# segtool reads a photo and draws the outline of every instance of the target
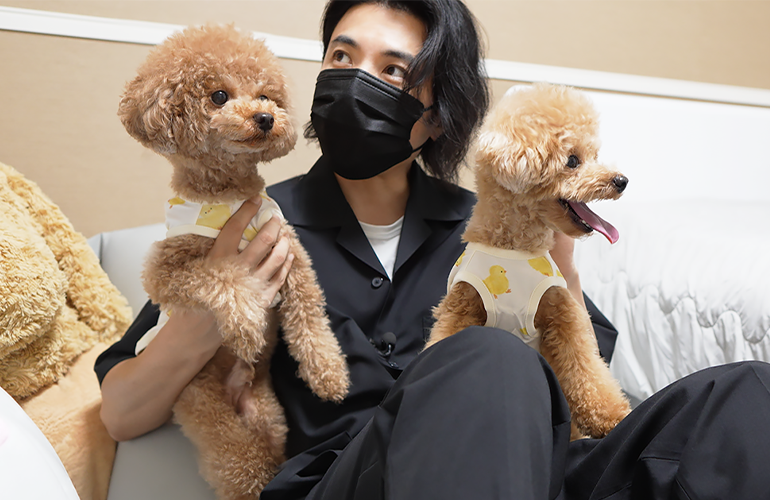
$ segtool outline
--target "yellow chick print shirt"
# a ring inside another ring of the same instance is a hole
[[[550,255],[538,255],[512,250],[505,250],[472,242],[467,244],[466,249],[454,265],[448,279],[448,292],[456,282],[464,281],[473,286],[482,298],[487,314],[487,321],[485,325],[500,328],[515,334],[531,347],[539,351],[540,335],[533,324],[538,305],[544,293],[552,286],[566,287],[566,282]]]
[[[225,204],[208,204],[191,202],[178,197],[169,200],[166,210],[166,238],[186,234],[197,234],[215,239],[226,222],[246,200]],[[262,201],[260,209],[244,232],[239,246],[241,250],[253,239],[264,224],[274,215],[283,216],[278,204],[267,195],[264,189],[260,194]]]

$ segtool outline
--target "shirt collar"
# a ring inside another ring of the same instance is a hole
[[[323,228],[341,227],[356,221],[355,215],[346,200],[329,163],[322,156],[299,182],[296,194],[292,200],[296,207],[292,221],[293,225]],[[407,218],[444,221],[463,221],[467,216],[463,207],[457,205],[452,192],[461,188],[428,176],[415,161],[409,171],[410,195],[406,207]]]

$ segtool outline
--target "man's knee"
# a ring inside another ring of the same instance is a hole
[[[537,352],[511,333],[496,328],[476,326],[471,326],[433,345],[416,359],[402,377],[419,378],[430,373],[452,371],[451,377],[456,377],[458,373],[462,373],[462,378],[472,379],[479,383],[499,383],[507,380],[544,389],[548,387],[553,391],[560,393],[556,379],[549,365]]]
[[[512,363],[530,365],[541,364],[541,358],[535,350],[528,346],[517,337],[509,332],[497,328],[478,326],[470,326],[432,346],[426,353],[451,359],[467,358],[467,360],[482,363],[491,359],[499,359],[501,356]]]

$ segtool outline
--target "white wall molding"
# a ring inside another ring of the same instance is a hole
[[[770,107],[770,90],[623,74],[487,59],[486,64],[490,78],[508,81],[523,82],[545,81],[564,84],[586,89],[673,98],[764,107]],[[153,45],[161,42],[175,31],[181,30],[185,26],[151,22],[87,16],[0,6],[0,30],[4,30],[128,43]],[[317,62],[321,61],[321,45],[318,41],[254,32],[255,37],[265,39],[267,45],[278,57]]]
[[[181,31],[186,26],[153,22],[97,17],[0,6],[0,30],[4,30],[107,41],[151,45],[159,44],[175,31]],[[322,52],[321,43],[317,41],[253,32],[254,37],[263,39],[272,51],[282,58],[320,62]]]
[[[540,65],[488,59],[486,65],[490,78],[515,81],[532,82],[544,81],[564,84],[586,89],[711,102],[770,107],[770,90],[717,84],[616,73],[570,68]]]

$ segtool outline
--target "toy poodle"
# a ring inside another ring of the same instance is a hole
[[[556,231],[576,239],[598,230],[613,243],[619,238],[617,230],[590,210],[585,204],[596,199],[619,199],[629,180],[615,170],[598,163],[598,114],[585,94],[568,87],[545,84],[538,84],[524,89],[509,91],[488,117],[480,135],[476,161],[477,202],[463,236],[468,245],[450,273],[448,293],[434,311],[436,319],[427,347],[471,325],[495,326],[510,331],[543,355],[555,372],[572,412],[572,438],[604,436],[631,411],[629,404],[599,353],[591,322],[586,310],[567,289],[565,280],[549,253],[554,245]]]
[[[209,266],[204,260],[223,224],[245,200],[263,197],[260,211],[242,237],[241,248],[254,238],[262,225],[281,210],[266,194],[257,164],[283,156],[292,149],[297,138],[290,117],[285,78],[276,57],[259,41],[239,32],[234,27],[208,26],[187,29],[174,35],[155,48],[138,71],[138,76],[127,84],[117,112],[128,133],[145,146],[166,157],[173,167],[171,186],[176,194],[167,207],[167,239],[156,243],[149,253],[142,278],[150,299],[161,306],[162,317],[178,310],[212,310],[223,338],[223,346],[182,393],[173,407],[175,419],[198,449],[201,475],[215,488],[219,499],[256,498],[284,460],[284,446],[287,430],[284,414],[271,386],[269,364],[280,331],[299,367],[297,372],[318,397],[338,403],[346,396],[349,384],[348,367],[325,313],[325,301],[309,259],[292,228],[283,221],[282,237],[288,238],[295,259],[275,305],[270,305],[260,292],[266,285],[232,260]]]

